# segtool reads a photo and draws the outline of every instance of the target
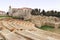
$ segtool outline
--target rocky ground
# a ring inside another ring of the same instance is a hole
[[[2,18],[4,19],[0,19],[0,40],[60,40],[60,34],[54,33],[47,31],[46,31],[36,28],[34,23],[27,21],[20,20],[16,19],[8,18]]]

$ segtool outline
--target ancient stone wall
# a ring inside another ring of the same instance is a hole
[[[51,26],[55,28],[59,28],[60,27],[59,23],[60,25],[60,20],[59,22],[60,19],[59,18],[50,16],[51,17],[41,16],[32,16],[31,21],[33,23],[38,27],[40,27],[46,25]]]
[[[4,11],[0,11],[0,16],[6,16],[6,12]]]
[[[32,18],[31,17],[31,13],[32,9],[30,8],[13,8],[9,7],[9,16],[11,16],[19,18],[24,18],[24,20]]]

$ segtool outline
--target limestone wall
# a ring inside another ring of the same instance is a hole
[[[0,16],[6,16],[6,12],[2,11],[0,11]]]
[[[46,25],[51,26],[55,28],[59,28],[60,26],[60,20],[59,22],[60,19],[56,17],[53,17],[49,16],[51,17],[41,16],[32,16],[31,21],[32,22],[38,27],[40,27]]]
[[[10,6],[9,11],[9,16],[11,16],[19,18],[24,18],[24,20],[32,18],[31,17],[31,13],[32,9],[30,8],[11,8]]]

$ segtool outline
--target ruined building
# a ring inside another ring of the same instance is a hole
[[[6,12],[4,11],[0,11],[0,16],[6,16]]]
[[[9,10],[8,13],[9,11],[9,16],[20,18],[24,18],[22,19],[26,20],[31,18],[31,13],[32,9],[30,8],[25,8],[27,7],[21,8],[11,8],[11,6],[9,6]]]

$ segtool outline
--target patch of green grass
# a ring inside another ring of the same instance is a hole
[[[0,16],[0,18],[7,17],[12,17],[10,16]]]
[[[26,19],[28,20],[24,20],[27,21],[31,22],[31,19]]]
[[[16,19],[20,19],[17,17],[12,17],[12,18]]]
[[[55,29],[51,26],[43,25],[45,26],[41,26],[40,29],[47,30],[51,30]]]

